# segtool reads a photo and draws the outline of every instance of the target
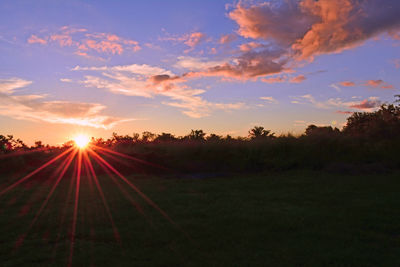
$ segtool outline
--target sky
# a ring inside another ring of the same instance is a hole
[[[184,135],[195,129],[222,135],[245,136],[254,125],[263,126],[279,135],[287,133],[300,134],[311,124],[342,128],[353,112],[371,112],[384,103],[393,103],[395,94],[400,94],[400,0],[291,0],[249,1],[195,0],[144,1],[44,0],[31,1],[13,0],[1,0],[0,5],[0,134],[11,134],[31,145],[38,140],[54,145],[62,144],[78,133],[107,138],[114,132],[124,135],[146,131]]]

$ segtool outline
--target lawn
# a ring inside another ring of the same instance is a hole
[[[132,175],[127,177],[164,210],[177,225],[172,224],[131,189],[119,181],[116,185],[109,176],[101,175],[99,179],[121,241],[116,240],[112,225],[98,193],[88,177],[82,176],[79,198],[79,208],[73,258],[73,266],[205,266],[308,266],[400,266],[400,174],[396,173],[355,176],[309,171],[274,173],[223,175],[215,176],[209,175],[155,177]],[[74,195],[67,198],[71,179],[69,174],[60,184],[45,210],[29,230],[30,224],[45,198],[54,180],[38,178],[17,188],[0,198],[0,266],[44,266],[48,265],[63,266],[67,265],[70,252],[70,237],[74,203]],[[10,184],[9,177],[2,177],[3,184]],[[27,234],[23,242],[21,236]],[[121,187],[128,196],[121,192]]]

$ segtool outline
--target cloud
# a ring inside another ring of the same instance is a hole
[[[243,52],[248,52],[253,50],[254,49],[262,47],[265,47],[265,45],[260,43],[254,42],[249,42],[247,43],[241,44],[239,47],[239,49]]]
[[[162,104],[182,109],[182,114],[195,118],[209,116],[213,110],[224,110],[226,111],[240,109],[245,107],[245,103],[214,103],[208,101],[199,96],[205,92],[203,89],[194,89],[185,84],[186,80],[186,76],[178,76],[167,70],[157,67],[146,65],[141,65],[131,64],[133,65],[105,67],[82,67],[78,66],[72,69],[75,71],[95,71],[97,75],[86,75],[82,82],[85,86],[106,89],[114,93],[132,96],[138,96],[150,98],[157,96],[168,98],[173,101],[163,101]]]
[[[354,87],[355,85],[355,83],[351,81],[343,81],[339,83],[341,86],[348,87]]]
[[[69,83],[73,81],[72,80],[68,78],[60,78],[60,81],[63,82]]]
[[[31,44],[38,43],[42,45],[43,45],[47,44],[47,40],[40,38],[35,35],[31,35],[29,39],[28,37],[28,43]]]
[[[291,1],[273,1],[260,3],[246,6],[241,2],[237,4],[234,10],[229,13],[229,17],[239,25],[238,33],[245,38],[260,39],[271,39],[287,45],[302,37],[307,31],[312,23],[316,20],[315,16],[305,16],[302,11],[300,5],[296,3],[297,1],[289,0]]]
[[[219,44],[228,44],[236,40],[237,40],[237,35],[235,34],[225,34],[227,35],[222,35],[218,41]]]
[[[274,98],[270,96],[269,97],[263,96],[265,97],[260,97],[260,99],[265,101],[269,103],[278,104],[279,102]]]
[[[174,65],[175,68],[185,69],[191,71],[199,71],[219,65],[224,64],[226,60],[215,61],[211,61],[206,58],[201,57],[201,58],[192,57],[186,56],[180,56],[177,58],[178,60]]]
[[[378,80],[368,80],[364,85],[375,88],[388,89],[394,89],[394,86],[387,83],[380,79]]]
[[[5,80],[0,80],[0,115],[11,117],[16,119],[54,123],[58,123],[71,124],[99,128],[103,128],[107,129],[112,127],[118,123],[130,120],[103,115],[101,113],[106,107],[103,105],[95,103],[74,102],[66,101],[44,101],[46,95],[13,95],[16,89],[24,87],[32,83],[33,82],[16,78]]]
[[[341,108],[346,109],[350,108],[351,109],[365,111],[372,111],[378,108],[382,105],[382,101],[380,101],[378,97],[370,97],[361,101],[344,101],[340,98],[331,98],[325,101],[319,101],[315,99],[315,97],[309,94],[307,94],[299,97],[295,97],[296,104],[304,104],[304,99],[308,103],[310,103],[317,108],[324,109],[336,109]]]
[[[223,110],[227,111],[234,110],[238,110],[244,108],[245,104],[241,102],[235,103],[215,103],[205,100],[198,95],[204,93],[204,90],[198,90],[178,88],[179,89],[168,91],[162,94],[171,98],[175,102],[171,102],[165,101],[163,104],[183,109],[182,113],[190,117],[195,118],[200,118],[208,116],[211,114],[212,110]]]
[[[185,44],[191,48],[194,48],[196,46],[205,39],[206,35],[203,33],[199,32],[195,32],[188,35],[187,40],[184,41]]]
[[[29,81],[18,78],[11,78],[7,79],[0,79],[0,93],[9,94],[10,94],[14,93],[15,89],[26,87],[32,83],[32,81]]]
[[[327,0],[274,0],[265,2],[249,1],[239,1],[227,15],[239,25],[237,33],[244,38],[253,39],[239,46],[240,51],[236,51],[230,58],[221,63],[213,65],[209,64],[202,66],[188,63],[193,67],[189,73],[184,74],[185,78],[212,76],[245,80],[262,78],[264,82],[281,82],[281,78],[272,78],[267,76],[288,71],[295,66],[299,64],[298,60],[306,60],[311,61],[316,55],[335,53],[361,45],[366,40],[377,36],[383,33],[389,33],[400,29],[400,2],[396,0],[388,0],[383,3],[378,0],[339,0],[335,1]],[[305,81],[306,76],[298,76],[288,80],[295,83]],[[168,37],[172,40],[187,41],[190,35],[178,37]],[[227,36],[218,41],[222,43],[229,41]],[[392,87],[386,84],[387,89]]]
[[[272,74],[281,73],[284,69],[284,64],[287,62],[283,56],[284,51],[276,47],[269,47],[259,51],[252,51],[244,53],[230,62],[226,62],[206,69],[201,71],[186,74],[190,77],[209,76],[221,76],[229,78],[244,79],[256,78]]]
[[[28,44],[38,43],[43,45],[56,44],[62,47],[70,47],[74,49],[74,54],[85,57],[91,57],[91,55],[102,54],[117,55],[115,54],[121,55],[124,51],[138,52],[141,48],[138,42],[133,40],[123,38],[114,34],[104,33],[90,33],[87,29],[68,27],[70,26],[64,26],[55,32],[49,33],[46,36],[40,37],[33,35],[28,39]]]
[[[300,83],[307,79],[304,75],[300,75],[292,77],[291,77],[287,75],[280,75],[282,76],[263,78],[261,78],[261,81],[267,83],[281,83],[285,82],[296,83]]]
[[[304,75],[298,75],[298,76],[291,78],[290,81],[292,83],[300,83],[307,79]]]
[[[382,105],[382,102],[379,100],[375,98],[371,98],[369,99],[365,99],[360,102],[361,103],[354,104],[349,106],[350,108],[361,109],[363,110],[366,109],[368,110],[379,107]]]
[[[193,33],[188,33],[180,36],[167,34],[167,35],[168,36],[159,38],[160,40],[165,41],[171,41],[175,42],[182,43],[189,47],[189,49],[184,50],[184,54],[193,51],[195,48],[197,46],[204,41],[206,41],[206,34],[205,34],[201,32],[191,32]]]
[[[396,33],[400,28],[400,18],[398,14],[400,10],[400,2],[396,0],[370,0],[366,1],[354,0],[338,0],[334,1],[328,0],[287,0],[283,1],[272,1],[259,3],[250,1],[245,3],[240,1],[230,13],[229,17],[239,25],[238,34],[246,38],[261,39],[273,42],[293,53],[295,59],[311,59],[315,56],[320,54],[335,53],[361,45],[366,40],[382,33]]]
[[[336,113],[341,114],[347,115],[352,114],[354,113],[351,111],[336,111]]]
[[[285,82],[287,81],[287,77],[285,76],[279,76],[277,77],[272,77],[266,78],[262,78],[261,81],[267,83],[280,83]]]

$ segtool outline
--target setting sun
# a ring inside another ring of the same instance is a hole
[[[80,134],[82,135],[78,135],[73,138],[73,142],[74,141],[76,146],[81,149],[86,148],[90,141],[90,138],[86,135]]]

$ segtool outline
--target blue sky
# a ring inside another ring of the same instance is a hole
[[[98,137],[109,137],[111,133],[130,134],[143,131],[166,132],[183,135],[194,129],[203,129],[206,133],[228,134],[245,136],[252,126],[261,125],[277,133],[302,133],[309,124],[343,127],[349,114],[356,111],[372,111],[384,103],[393,101],[395,94],[399,94],[400,46],[400,5],[397,1],[311,0],[267,1],[35,1],[5,1],[0,2],[0,134],[12,134],[31,144],[37,139],[52,144],[61,144],[80,131]]]

